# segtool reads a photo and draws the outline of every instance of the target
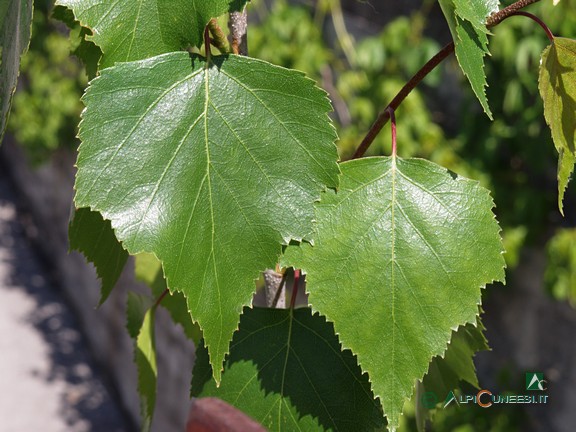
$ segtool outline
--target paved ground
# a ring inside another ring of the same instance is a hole
[[[14,194],[5,178],[0,171],[0,432],[27,432],[40,430],[44,432],[125,431],[131,430],[103,383],[99,372],[92,362],[74,316],[69,309],[27,240],[15,205]]]

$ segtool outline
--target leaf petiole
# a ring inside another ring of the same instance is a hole
[[[206,63],[208,64],[210,63],[211,55],[211,42],[209,26],[207,25],[204,30],[204,43],[205,51]]]
[[[545,31],[548,38],[551,43],[553,43],[555,38],[552,32],[548,26],[541,19],[535,15],[531,13],[523,11],[517,11],[513,13],[509,16],[524,16],[529,18],[536,22]]]
[[[166,288],[160,295],[156,300],[154,304],[151,309],[156,309],[160,304],[165,297],[169,292],[168,288]]]
[[[397,141],[396,120],[394,110],[392,107],[388,107],[387,110],[389,113],[390,120],[391,124],[391,133],[392,151],[392,155],[395,159],[397,152]]]

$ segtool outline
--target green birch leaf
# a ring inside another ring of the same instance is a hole
[[[540,66],[539,81],[539,89],[544,105],[544,114],[547,123],[550,127],[554,144],[559,154],[558,173],[558,206],[563,215],[563,198],[576,161],[576,40],[556,37],[553,43],[544,50]]]
[[[439,0],[440,5],[449,26],[455,45],[455,53],[459,64],[463,72],[468,79],[475,94],[489,118],[493,119],[488,103],[485,92],[487,84],[484,69],[484,55],[489,54],[488,47],[487,29],[485,23],[488,16],[497,9],[498,1],[490,0],[473,1],[453,0]]]
[[[69,226],[69,239],[70,249],[79,251],[95,266],[98,276],[102,282],[100,305],[106,300],[120,276],[128,258],[128,254],[116,238],[109,221],[103,219],[100,213],[92,211],[87,208],[80,208],[75,210],[74,214]]]
[[[82,26],[90,29],[94,35],[87,38],[99,46],[103,54],[100,67],[104,68],[120,62],[145,59],[156,55],[185,49],[191,46],[201,46],[204,29],[209,20],[230,11],[237,11],[243,8],[248,0],[212,0],[208,1],[170,0],[120,0],[116,1],[102,0],[57,0],[56,5],[64,6],[72,10],[76,18]]]
[[[171,292],[162,299],[159,305],[168,311],[174,323],[181,325],[187,337],[198,345],[202,336],[202,333],[197,323],[194,323],[189,313],[184,295],[180,292]],[[141,253],[135,256],[135,275],[137,279],[145,283],[151,288],[153,296],[157,299],[167,288],[160,261],[151,254],[145,253]]]
[[[136,350],[135,359],[138,372],[138,390],[141,400],[141,407],[143,424],[141,430],[145,432],[150,430],[156,399],[157,374],[156,351],[154,330],[155,314],[155,308],[151,308],[145,314],[140,331],[136,340]]]
[[[324,188],[337,186],[339,173],[334,130],[327,115],[331,107],[325,93],[299,72],[287,70],[258,60],[237,56],[213,57],[209,65],[203,57],[184,53],[172,53],[143,61],[123,64],[104,70],[91,84],[84,97],[85,107],[79,133],[82,143],[79,150],[75,200],[78,206],[87,206],[99,211],[111,221],[117,235],[130,253],[152,252],[161,260],[170,290],[184,292],[192,318],[202,327],[217,381],[232,333],[236,330],[242,306],[250,304],[259,272],[275,266],[284,243],[309,237],[312,231],[313,205]]]
[[[217,387],[211,378],[212,374],[206,350],[202,345],[198,348],[192,383],[192,396],[215,396],[226,401],[247,414],[271,431],[317,431],[322,430],[345,431],[371,431],[383,426],[384,420],[379,403],[374,398],[367,375],[362,373],[352,353],[348,350],[342,350],[332,324],[308,308],[292,310],[246,308],[242,316],[238,332],[234,336],[226,363],[221,385]]]
[[[476,322],[482,287],[491,282],[504,279],[504,262],[498,225],[491,211],[493,204],[488,192],[476,182],[459,177],[426,160],[383,157],[361,159],[341,164],[342,173],[340,190],[326,192],[316,208],[317,231],[313,246],[307,243],[288,247],[281,262],[283,266],[294,266],[306,273],[309,301],[313,308],[332,322],[343,346],[356,354],[362,370],[369,373],[375,395],[380,398],[391,429],[397,428],[404,403],[411,396],[415,380],[422,379],[432,358],[445,352],[452,330],[461,325]]]
[[[26,52],[30,40],[32,15],[33,11],[32,0],[3,0],[0,4],[0,108],[0,142],[4,133],[10,109],[12,97],[16,87],[19,70],[21,56]]]
[[[475,94],[489,118],[493,119],[491,111],[489,107],[485,91],[487,85],[486,76],[484,70],[484,55],[489,54],[488,47],[488,39],[486,33],[475,30],[473,26],[467,21],[461,21],[457,18],[458,24],[456,28],[457,40],[455,44],[455,53],[459,63],[464,73],[468,79]]]

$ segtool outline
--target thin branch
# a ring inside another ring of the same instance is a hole
[[[330,6],[333,23],[337,38],[349,64],[353,66],[356,64],[356,52],[354,46],[354,42],[346,27],[340,0],[332,0],[331,6]]]
[[[286,304],[285,299],[285,292],[286,272],[281,273],[271,269],[267,269],[264,273],[265,292],[266,304],[267,307],[272,308],[284,309]]]
[[[487,18],[486,25],[488,28],[493,27],[498,24],[511,15],[516,12],[532,4],[541,1],[539,0],[520,0],[499,11],[494,13]]]
[[[355,159],[363,156],[378,134],[390,118],[389,109],[397,110],[399,106],[412,90],[439,64],[454,51],[454,44],[452,41],[427,62],[408,82],[399,92],[384,110],[380,113],[351,159]],[[488,18],[486,23],[487,27],[493,27],[521,9],[540,0],[519,0],[511,5],[493,14]]]
[[[380,131],[390,118],[390,114],[389,109],[397,110],[399,106],[415,87],[439,64],[454,51],[454,43],[452,42],[447,45],[424,65],[404,86],[384,110],[379,115],[367,134],[354,154],[352,158],[355,159],[361,157],[372,143]]]

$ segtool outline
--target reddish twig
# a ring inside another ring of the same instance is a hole
[[[437,66],[454,51],[454,44],[452,41],[433,57],[410,79],[389,104],[378,116],[354,154],[352,158],[355,159],[363,156],[378,134],[390,118],[390,113],[389,109],[397,110],[399,106],[412,90]],[[519,0],[511,5],[491,15],[486,22],[486,27],[492,27],[498,24],[508,17],[516,13],[521,9],[540,0]]]
[[[372,143],[380,131],[390,118],[390,113],[389,109],[396,110],[399,106],[415,87],[439,64],[454,51],[454,43],[452,42],[447,45],[424,65],[404,86],[384,110],[379,115],[367,134],[354,154],[352,158],[355,159],[361,157]]]
[[[541,28],[545,31],[548,38],[551,43],[554,42],[554,36],[552,32],[548,26],[538,17],[533,14],[526,12],[522,11],[518,11],[513,13],[509,16],[505,18],[509,18],[511,16],[523,16],[527,17],[531,19],[540,25]]]
[[[490,28],[498,24],[511,15],[516,12],[532,4],[541,1],[539,0],[520,0],[489,16],[486,22],[486,26]]]

